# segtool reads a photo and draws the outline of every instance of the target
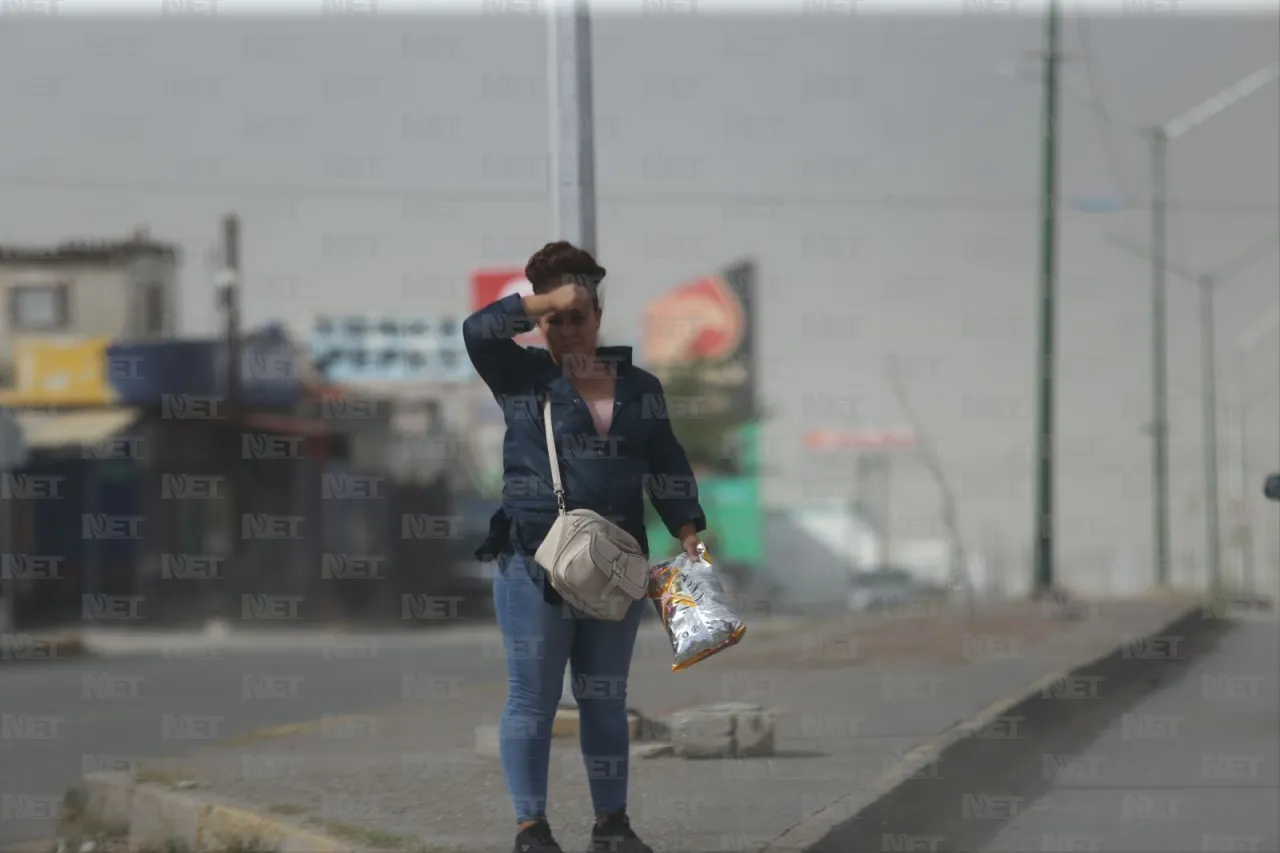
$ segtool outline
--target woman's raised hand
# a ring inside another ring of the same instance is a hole
[[[536,318],[551,313],[567,313],[576,309],[586,313],[592,306],[591,298],[585,286],[577,282],[568,282],[549,292],[523,297],[523,306],[526,313]]]
[[[567,313],[575,309],[586,311],[590,308],[591,301],[590,296],[586,288],[580,282],[569,282],[560,286],[548,294],[550,298],[551,310],[558,313]]]

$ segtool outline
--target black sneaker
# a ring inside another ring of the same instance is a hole
[[[590,853],[653,853],[652,849],[641,841],[631,828],[628,817],[622,813],[607,816],[607,818],[593,826]]]
[[[553,837],[548,823],[541,821],[517,833],[512,853],[563,853],[562,849]]]

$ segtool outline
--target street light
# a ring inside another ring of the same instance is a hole
[[[567,240],[594,254],[598,251],[595,179],[595,148],[590,18],[587,0],[551,0],[547,16],[549,142],[550,160],[551,240]],[[570,671],[563,675],[561,708],[577,707]]]
[[[1167,260],[1166,207],[1167,145],[1280,77],[1280,62],[1273,62],[1259,69],[1165,124],[1144,131],[1107,117],[1108,124],[1147,139],[1150,152],[1151,189],[1152,273],[1152,406],[1154,530],[1157,581],[1166,585],[1169,575],[1168,473],[1167,424],[1167,368],[1165,274],[1169,267]],[[996,69],[1003,76],[1039,82],[1040,78],[1025,69]],[[1067,90],[1068,97],[1094,105],[1093,99]]]
[[[1234,359],[1233,404],[1234,450],[1232,486],[1233,501],[1239,514],[1235,554],[1237,571],[1243,586],[1252,593],[1253,573],[1251,525],[1252,520],[1251,505],[1246,496],[1250,475],[1247,447],[1247,409],[1250,399],[1247,383],[1250,352],[1254,349],[1280,326],[1280,303],[1277,303],[1269,314],[1263,316],[1235,337],[1232,344]]]
[[[1274,62],[1250,74],[1166,123],[1149,130],[1151,177],[1151,230],[1153,388],[1153,494],[1155,501],[1155,535],[1157,580],[1162,585],[1168,582],[1169,572],[1167,374],[1166,263],[1167,246],[1166,215],[1167,149],[1169,144],[1280,77],[1280,62]]]
[[[1200,320],[1202,383],[1202,402],[1206,522],[1206,553],[1212,586],[1216,588],[1221,582],[1221,552],[1220,507],[1218,485],[1219,464],[1217,430],[1218,408],[1216,386],[1216,347],[1214,339],[1214,296],[1218,286],[1243,273],[1277,247],[1280,233],[1253,245],[1218,267],[1217,273],[1196,272],[1176,264],[1166,263],[1166,270],[1197,286],[1200,294]],[[1109,234],[1106,239],[1114,245],[1144,260],[1152,260],[1152,254],[1117,234]]]

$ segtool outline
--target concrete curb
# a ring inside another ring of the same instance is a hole
[[[46,635],[18,632],[0,634],[0,666],[14,664],[50,663],[65,660],[81,659],[95,656],[95,652],[80,632],[67,632],[50,635]]]
[[[130,849],[151,845],[164,845],[173,840],[182,841],[192,853],[210,853],[235,846],[243,849],[251,845],[278,853],[354,853],[357,848],[351,844],[305,827],[301,822],[266,816],[214,800],[210,797],[171,789],[157,784],[137,782],[126,773],[88,773],[83,780],[88,793],[88,813],[105,820],[128,824]]]
[[[1155,638],[1177,633],[1196,621],[1206,622],[1217,618],[1210,603],[1198,600],[1190,602],[1173,617],[1141,638],[1126,638],[1100,654],[1078,664],[1063,668],[990,705],[979,713],[909,750],[901,761],[869,792],[859,792],[837,800],[758,849],[757,853],[817,853],[831,849],[831,840],[840,829],[853,823],[870,810],[887,802],[914,780],[934,777],[943,758],[957,746],[989,730],[1003,719],[1018,717],[1017,710],[1049,696],[1054,688],[1108,661],[1124,656],[1125,651],[1145,644]],[[1139,679],[1143,673],[1134,672]]]
[[[665,725],[657,721],[648,719],[636,709],[628,709],[629,735],[633,742],[649,742],[657,740],[665,740],[669,733]],[[578,708],[561,708],[557,710],[553,723],[552,738],[564,738],[575,737],[579,735],[580,724]]]

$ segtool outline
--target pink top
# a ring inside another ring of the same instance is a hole
[[[611,426],[614,404],[614,400],[611,396],[602,399],[592,400],[587,403],[595,428],[600,436],[606,436]]]

